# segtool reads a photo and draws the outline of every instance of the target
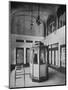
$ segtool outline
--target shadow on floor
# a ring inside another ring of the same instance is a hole
[[[64,73],[66,73],[66,68],[62,67],[57,68],[57,67],[50,65],[48,66],[54,69],[59,72]]]
[[[55,74],[54,72],[49,72],[48,77],[48,79],[50,79],[54,78]]]

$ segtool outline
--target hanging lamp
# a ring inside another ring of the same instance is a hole
[[[36,22],[38,26],[41,24],[40,15],[40,5],[38,5],[38,15],[36,21]]]
[[[31,14],[31,30],[33,25],[34,24],[33,21],[33,7],[32,5]]]

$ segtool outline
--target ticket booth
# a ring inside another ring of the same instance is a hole
[[[34,44],[31,49],[30,60],[30,76],[33,82],[34,81],[40,81],[38,82],[43,81],[48,79],[48,47],[46,46],[44,46],[44,44],[40,42],[38,42]]]

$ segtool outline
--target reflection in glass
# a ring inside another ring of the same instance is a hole
[[[17,51],[17,64],[21,64],[24,63],[24,49],[22,49],[18,48]]]

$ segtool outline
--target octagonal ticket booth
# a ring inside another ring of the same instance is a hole
[[[30,76],[33,82],[34,81],[39,81],[37,82],[43,81],[48,79],[48,47],[46,46],[44,46],[44,44],[40,42],[38,42],[34,44],[33,45],[31,48],[30,61]]]

